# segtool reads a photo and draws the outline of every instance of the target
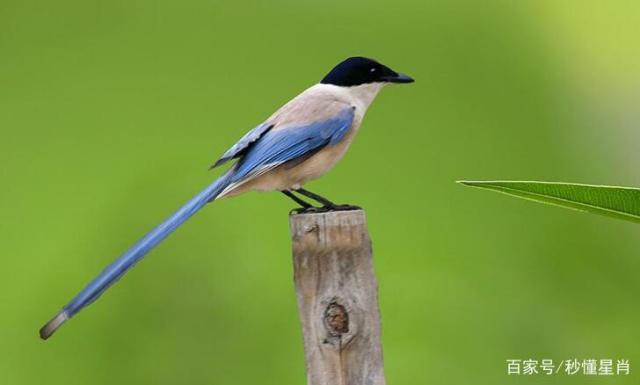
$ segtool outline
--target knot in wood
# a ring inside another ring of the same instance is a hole
[[[344,334],[349,332],[349,316],[346,308],[342,305],[335,302],[331,302],[325,310],[324,319],[324,323],[329,335],[333,337],[338,337]]]

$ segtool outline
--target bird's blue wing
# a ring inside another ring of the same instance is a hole
[[[211,169],[219,166],[225,163],[234,158],[236,158],[243,154],[249,147],[273,127],[273,124],[267,123],[262,123],[245,134],[241,139],[222,155],[220,159],[218,160],[210,167]]]
[[[231,178],[231,183],[241,182],[284,163],[318,151],[327,145],[334,145],[341,141],[352,125],[354,117],[354,107],[347,107],[331,117],[321,121],[300,125],[293,125],[276,130],[272,130],[265,133],[248,148],[237,164]]]

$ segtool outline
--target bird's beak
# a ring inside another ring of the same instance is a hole
[[[391,83],[411,83],[415,80],[407,75],[400,73],[399,73],[394,76],[387,76],[382,79],[385,81]]]

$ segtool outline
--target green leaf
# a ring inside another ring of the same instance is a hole
[[[458,183],[477,188],[495,191],[525,199],[576,210],[594,213],[640,223],[640,189],[636,188],[568,183],[524,181],[458,181]]]

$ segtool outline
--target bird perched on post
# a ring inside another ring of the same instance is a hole
[[[167,219],[147,234],[104,270],[79,293],[52,319],[40,329],[41,339],[47,339],[66,321],[95,300],[155,246],[209,202],[225,197],[230,197],[249,191],[280,191],[300,205],[299,211],[349,210],[357,207],[349,205],[338,205],[323,197],[302,188],[306,182],[319,178],[332,168],[344,155],[360,126],[367,109],[382,87],[392,83],[410,83],[414,80],[406,75],[398,73],[377,61],[362,57],[351,57],[338,64],[318,83],[304,91],[283,106],[264,122],[250,131],[228,150],[211,168],[227,163],[233,159],[238,159],[226,172]],[[304,196],[320,203],[321,207],[315,207],[296,194]]]

